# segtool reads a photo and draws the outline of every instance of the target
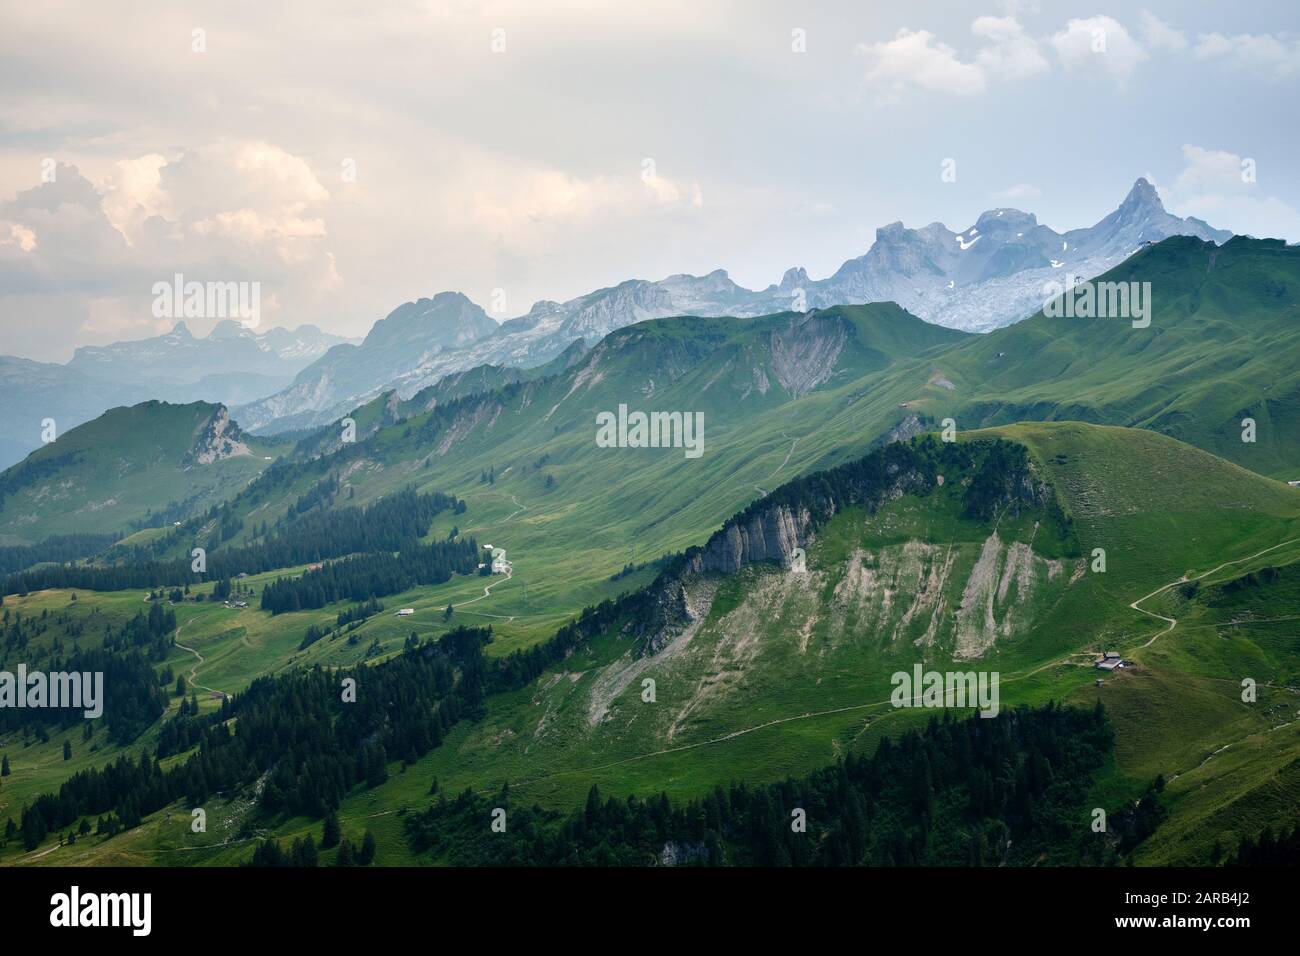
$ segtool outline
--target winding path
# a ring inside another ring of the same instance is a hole
[[[512,570],[507,572],[504,577],[499,578],[483,588],[483,595],[460,603],[455,603],[451,604],[454,610],[481,601],[490,596],[490,592],[492,588],[512,578]],[[507,616],[491,614],[484,612],[475,611],[471,612],[482,616],[504,620],[508,622],[513,621],[515,616]]]
[[[181,631],[185,625],[179,625],[174,640],[175,646],[194,655],[196,662],[189,673],[188,682],[194,687],[225,696],[231,696],[225,692],[198,682],[196,678],[198,667],[205,662],[205,658],[195,649],[182,644],[178,640]],[[185,624],[192,623],[188,620]]]
[[[1199,575],[1189,578],[1185,576],[1163,586],[1131,603],[1129,608],[1166,622],[1168,626],[1153,635],[1142,647],[1149,647],[1161,636],[1173,630],[1178,624],[1178,619],[1155,613],[1139,606],[1141,603],[1178,585],[1200,580],[1213,574],[1226,567],[1247,562],[1284,546],[1300,542],[1300,538],[1294,538],[1264,549],[1254,554],[1226,562]]]

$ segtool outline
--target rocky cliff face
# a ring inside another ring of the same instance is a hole
[[[238,425],[231,420],[228,410],[223,405],[217,407],[210,418],[200,428],[196,441],[184,461],[185,466],[196,465],[208,465],[220,460],[238,456],[247,456],[252,453],[244,440]]]
[[[734,573],[750,563],[773,562],[788,566],[794,549],[807,545],[807,534],[811,521],[810,512],[805,508],[795,510],[782,504],[759,512],[742,523],[730,523],[711,537],[701,553],[693,559],[692,569],[701,572]]]
[[[830,378],[851,333],[848,323],[838,317],[828,317],[814,313],[793,317],[784,329],[774,329],[769,340],[772,370],[778,382],[795,398],[811,392]]]
[[[695,585],[711,574],[733,574],[752,564],[768,563],[790,568],[796,549],[808,549],[817,528],[848,507],[861,507],[873,512],[907,494],[927,494],[942,477],[929,471],[936,465],[896,445],[885,445],[859,462],[823,473],[826,480],[805,482],[756,502],[713,534],[702,547],[692,549],[652,585],[630,631],[643,640],[642,653],[654,654],[670,644],[674,637],[707,616],[714,588],[702,589]],[[991,444],[972,460],[961,450],[945,451],[948,480],[961,482],[968,515],[991,520],[998,512],[1018,515],[1024,510],[1039,510],[1049,515],[1056,507],[1052,489],[1036,472],[1024,447],[1003,442]]]

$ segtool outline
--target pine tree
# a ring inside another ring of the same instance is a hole
[[[358,863],[363,866],[371,864],[375,858],[376,848],[376,841],[372,832],[368,828],[365,832],[362,847],[358,859]]]
[[[344,839],[339,846],[338,851],[336,855],[335,866],[342,867],[349,867],[354,865],[354,851],[352,845],[349,840]]]
[[[71,759],[72,755],[72,748],[69,740],[65,739],[63,745],[63,759],[66,761]]]
[[[9,776],[11,773],[10,763],[7,753],[0,760],[0,776]]]
[[[329,849],[338,845],[341,837],[341,831],[337,813],[332,810],[326,817],[324,823],[321,844],[321,849]]]

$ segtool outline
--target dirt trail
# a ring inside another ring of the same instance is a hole
[[[1140,607],[1141,603],[1178,585],[1200,580],[1230,566],[1245,563],[1284,546],[1300,542],[1300,538],[1285,541],[1245,557],[1225,562],[1199,575],[1189,578],[1185,576],[1163,586],[1131,603],[1130,608],[1158,619],[1167,622],[1167,627],[1153,635],[1142,647],[1149,647],[1161,636],[1173,630],[1178,624],[1177,619],[1158,614]]]
[[[205,662],[205,658],[195,649],[179,643],[179,638],[181,631],[185,625],[178,626],[175,637],[175,646],[194,655],[196,662],[189,673],[188,682],[193,686],[199,689],[203,689],[212,693],[216,693],[231,696],[225,692],[198,682],[196,678],[199,666]],[[187,620],[186,624],[191,623]]]
[[[482,595],[473,599],[451,605],[455,610],[483,600],[489,597],[492,588],[512,578],[512,571],[507,571],[503,577],[499,577],[490,584],[485,586]],[[479,611],[471,612],[482,616],[504,620],[508,622],[514,620],[515,616],[507,616],[491,614]]]

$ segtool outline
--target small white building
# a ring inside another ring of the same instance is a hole
[[[404,608],[397,611],[397,616],[410,616],[414,614],[414,608]]]

